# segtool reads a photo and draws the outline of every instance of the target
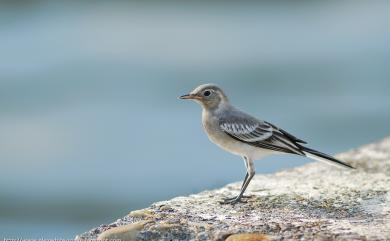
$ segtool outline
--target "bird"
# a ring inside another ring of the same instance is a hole
[[[230,104],[228,97],[221,88],[214,84],[202,84],[194,89],[188,94],[183,95],[179,97],[180,99],[193,100],[202,106],[202,125],[210,141],[226,151],[242,157],[246,168],[246,174],[238,195],[233,197],[224,199],[221,203],[226,204],[235,204],[239,202],[243,202],[244,193],[255,174],[254,160],[258,160],[270,155],[277,154],[293,154],[325,162],[345,168],[354,169],[352,166],[322,152],[306,147],[307,142],[300,139],[271,123],[254,117],[242,111]]]

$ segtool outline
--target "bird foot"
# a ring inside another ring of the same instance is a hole
[[[233,200],[238,198],[238,196],[233,196],[235,197],[225,198],[224,201]],[[244,195],[240,198],[243,199],[247,199],[252,197],[253,196],[248,196]]]
[[[244,201],[242,198],[244,197],[240,197],[236,196],[238,197],[227,198],[220,202],[220,204],[231,204],[233,205],[239,203],[247,203],[247,201]]]

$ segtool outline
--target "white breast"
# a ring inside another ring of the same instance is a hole
[[[203,110],[202,115],[202,122],[204,129],[208,136],[211,142],[215,143],[217,145],[221,148],[227,151],[236,155],[249,157],[253,160],[260,159],[268,155],[273,154],[273,151],[265,149],[252,146],[234,139],[228,135],[221,129],[219,125],[219,121],[208,112]]]

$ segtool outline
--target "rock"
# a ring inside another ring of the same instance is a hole
[[[154,203],[149,208],[132,212],[123,218],[118,220],[109,226],[104,225],[78,236],[77,240],[83,240],[94,239],[100,234],[99,238],[116,237],[120,236],[109,236],[110,232],[117,233],[125,234],[127,229],[136,236],[130,236],[138,240],[271,240],[390,240],[390,137],[378,142],[338,155],[337,157],[356,167],[357,170],[340,169],[326,164],[315,162],[290,170],[268,175],[256,175],[248,188],[246,202],[233,205],[222,205],[218,203],[226,196],[232,196],[238,193],[241,183],[230,184],[220,189],[206,191],[186,197],[178,197],[171,200]],[[128,226],[124,229],[120,229],[121,225],[138,224],[144,222],[142,226]]]
[[[143,221],[135,223],[134,223],[112,228],[105,231],[98,236],[97,240],[101,241],[106,240],[112,240],[131,241],[135,241],[138,234],[143,228],[144,226],[147,222]]]
[[[234,234],[230,236],[225,240],[228,241],[266,241],[271,240],[271,237],[268,236],[263,234],[257,234],[253,233],[251,234]]]
[[[127,215],[134,217],[146,218],[152,216],[153,213],[150,210],[146,209],[143,209],[139,210],[132,211]]]

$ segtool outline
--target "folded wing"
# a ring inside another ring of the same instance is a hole
[[[233,138],[237,140],[248,144],[254,146],[280,152],[291,153],[301,155],[305,155],[300,149],[300,145],[297,143],[305,143],[305,142],[282,130],[278,128],[267,122],[253,119],[245,119],[233,118],[230,120],[226,119],[220,120],[220,128],[227,134]]]
[[[327,162],[339,166],[349,168],[353,168],[352,166],[337,159],[329,155],[307,147],[302,145],[307,143],[304,141],[299,139],[285,131],[267,122],[256,119],[243,113],[239,113],[220,120],[220,127],[226,134],[239,141],[257,147],[285,153],[291,153],[309,157],[313,159]]]

